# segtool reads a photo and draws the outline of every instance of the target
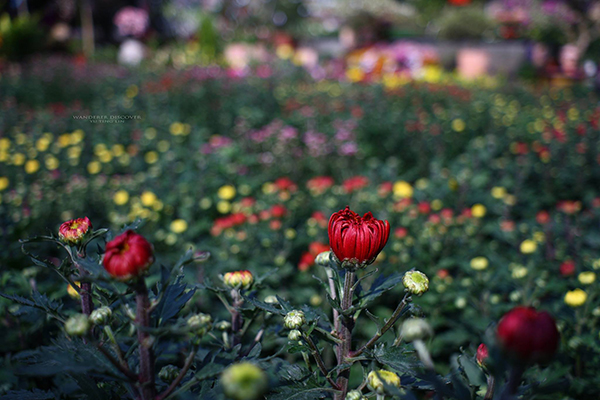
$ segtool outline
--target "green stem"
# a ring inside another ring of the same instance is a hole
[[[137,308],[136,313],[137,337],[139,346],[139,379],[141,398],[143,400],[153,400],[156,395],[154,366],[154,356],[149,334],[146,330],[150,325],[150,314],[149,312],[150,306],[147,288],[143,277],[139,277],[135,287]]]
[[[345,363],[347,358],[349,358],[351,350],[352,332],[355,322],[353,316],[344,314],[352,305],[353,292],[352,290],[355,279],[355,272],[346,270],[345,278],[341,304],[342,312],[339,334],[342,343],[338,345],[336,349],[338,365],[339,366]],[[348,390],[348,383],[350,372],[350,368],[344,368],[339,371],[337,382],[340,392],[335,394],[335,400],[345,400]]]

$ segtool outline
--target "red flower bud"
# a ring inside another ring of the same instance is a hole
[[[390,227],[388,221],[377,220],[369,211],[362,217],[347,207],[345,209],[333,214],[330,218],[328,231],[330,246],[342,267],[352,269],[364,267],[374,262],[377,256],[386,244],[389,237]]]
[[[243,270],[239,271],[229,272],[223,276],[223,280],[224,284],[232,288],[238,288],[247,289],[254,283],[254,278],[251,272],[247,270]]]
[[[512,358],[516,359],[520,362],[528,363],[547,362],[552,358],[558,347],[560,335],[557,329],[555,321],[549,313],[545,312],[537,312],[534,308],[528,307],[515,307],[501,318],[497,328],[497,333],[499,341],[502,346],[509,354]]]
[[[481,343],[478,348],[477,350],[476,357],[477,362],[481,367],[485,366],[486,362],[486,360],[488,357],[488,350],[487,346],[483,343]]]
[[[111,241],[107,243],[104,257],[103,264],[108,273],[114,277],[122,280],[126,280],[134,276],[138,276],[146,270],[154,261],[153,248],[151,244],[142,236],[131,230],[127,230],[126,232],[116,237]]]
[[[88,218],[88,217],[81,218],[75,219],[65,222],[60,226],[59,231],[59,238],[64,242],[71,245],[79,244],[87,234],[92,228],[92,224]]]

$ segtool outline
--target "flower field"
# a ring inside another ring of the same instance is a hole
[[[340,381],[358,397],[490,399],[598,399],[600,395],[600,301],[597,276],[600,267],[600,102],[587,87],[531,87],[499,82],[479,84],[410,82],[378,83],[315,80],[299,69],[261,65],[246,77],[233,76],[221,68],[134,71],[107,65],[84,65],[49,57],[2,73],[0,80],[0,239],[1,320],[5,333],[0,348],[0,394],[9,399],[92,398],[231,398],[235,399],[340,398]],[[551,314],[561,337],[554,357],[529,357],[520,386],[508,395],[499,389],[489,397],[490,377],[509,386],[510,345],[499,343],[495,327],[504,315],[518,306],[530,306]],[[348,207],[360,215],[346,218],[370,225],[360,235],[378,234],[360,250],[364,263],[353,262],[346,243],[331,243],[330,216]],[[104,318],[95,323],[95,338],[74,339],[77,329],[62,324],[81,311],[79,300],[94,286],[93,301],[112,310],[114,335]],[[101,361],[91,343],[117,335],[115,354],[140,371],[140,387],[127,388],[127,372]],[[122,280],[147,272],[151,330],[139,311],[134,322],[126,317],[135,296],[144,297],[143,290]],[[401,301],[402,318],[419,317],[428,322],[428,337],[400,340],[413,332],[400,323],[380,331]],[[329,317],[353,308],[361,322],[349,328],[352,364],[337,362],[346,327]],[[77,240],[83,231],[58,231],[63,222],[86,216],[95,230],[87,249]],[[343,306],[329,288],[357,276],[355,305]],[[132,259],[130,270],[106,264],[138,245],[144,247],[144,260]],[[126,245],[105,245],[127,226],[153,245],[153,251],[128,236]],[[144,350],[155,349],[156,373],[143,382]],[[407,270],[424,272],[429,287],[420,291],[421,278],[401,284]],[[236,391],[237,375],[246,373],[256,385]],[[155,344],[135,350],[133,329]],[[491,350],[487,367],[476,355],[481,342]],[[360,350],[378,332],[382,343]],[[186,325],[197,336],[189,341],[180,331]],[[338,259],[318,257],[331,247]],[[250,275],[223,275],[236,271],[250,271]],[[157,383],[155,393],[144,382]],[[319,358],[331,375],[325,377]]]

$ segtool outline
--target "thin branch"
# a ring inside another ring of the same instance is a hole
[[[138,376],[135,374],[127,367],[114,358],[110,352],[102,346],[102,343],[98,343],[96,346],[101,353],[121,372],[130,380],[135,381],[138,379]]]
[[[401,302],[394,311],[392,315],[385,324],[368,342],[355,352],[351,354],[352,357],[356,357],[362,354],[365,350],[369,349],[374,346],[377,341],[395,324],[401,315],[402,311],[406,305],[409,295],[407,292]]]
[[[197,351],[195,347],[187,357],[184,365],[179,374],[176,378],[164,392],[158,396],[156,400],[163,400],[167,398],[176,388],[185,376],[192,364]]]
[[[332,387],[337,390],[340,390],[340,388],[336,382],[329,376],[329,374],[318,349],[312,340],[309,336],[303,333],[303,336],[310,348],[313,356],[321,372],[326,378]]]

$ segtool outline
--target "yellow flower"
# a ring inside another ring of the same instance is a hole
[[[217,207],[216,207],[218,212],[224,214],[228,213],[231,209],[231,203],[230,203],[227,201],[220,201],[217,203]]]
[[[147,164],[152,164],[157,162],[159,157],[157,152],[155,151],[150,151],[146,153],[144,158]]]
[[[177,219],[173,221],[172,222],[170,226],[170,230],[175,233],[181,233],[187,230],[188,226],[187,222],[185,220],[181,219]]]
[[[564,302],[568,305],[572,307],[578,307],[582,305],[586,302],[587,298],[587,293],[579,288],[572,291],[568,291],[565,296],[564,298]]]
[[[152,192],[148,191],[144,191],[140,197],[141,201],[144,206],[149,207],[153,205],[156,201],[157,200],[157,196]]]
[[[126,95],[128,98],[132,98],[136,97],[139,92],[139,90],[137,86],[135,85],[130,85],[126,90]]]
[[[497,199],[502,199],[507,193],[506,189],[503,187],[495,186],[497,187],[493,187],[491,191],[492,197],[496,198]]]
[[[476,257],[471,260],[470,265],[472,269],[477,270],[486,270],[489,264],[487,257],[483,257],[479,256],[481,257]]]
[[[88,162],[87,169],[90,174],[95,174],[99,173],[101,169],[101,165],[100,162],[96,161],[93,161],[89,163]]]
[[[521,243],[520,247],[520,251],[524,254],[529,254],[534,253],[537,249],[537,244],[534,240],[526,239]]]
[[[19,166],[24,164],[26,159],[25,155],[21,153],[17,153],[13,155],[13,159],[12,160],[13,164]]]
[[[595,273],[590,271],[585,271],[587,272],[582,272],[578,275],[578,279],[581,284],[588,285],[594,283],[596,279],[596,275]]]
[[[394,183],[393,188],[393,192],[395,197],[400,198],[411,198],[413,195],[414,190],[410,183],[409,183],[405,181],[398,181]]]
[[[472,216],[477,218],[481,218],[485,216],[487,211],[485,206],[481,204],[476,204],[471,207]]]
[[[234,198],[236,194],[236,190],[234,186],[230,185],[224,185],[218,189],[218,197],[224,200],[230,200]]]
[[[276,48],[276,54],[279,58],[284,59],[288,59],[292,57],[294,53],[294,50],[292,46],[288,44],[282,44]]]
[[[123,190],[118,190],[115,194],[113,198],[114,203],[118,205],[122,205],[126,204],[129,200],[129,195],[127,191]]]
[[[36,145],[36,149],[41,152],[45,151],[48,149],[50,142],[49,138],[45,136],[37,140]]]
[[[112,146],[112,154],[116,157],[118,157],[124,154],[125,153],[125,149],[123,145],[121,144],[116,144]]]
[[[533,240],[534,240],[539,243],[543,243],[545,240],[545,235],[543,232],[539,231],[533,233]]]
[[[47,169],[52,171],[53,170],[57,169],[59,165],[59,161],[56,157],[49,155],[47,155],[45,159],[45,164]]]
[[[462,119],[458,118],[452,121],[452,129],[457,132],[461,132],[465,129],[466,125],[464,121]]]
[[[351,67],[346,71],[346,75],[347,79],[351,82],[358,82],[362,81],[365,77],[365,73],[358,67]]]
[[[372,371],[368,374],[367,379],[367,383],[370,388],[375,391],[379,394],[385,394],[385,389],[384,384],[390,386],[399,387],[401,383],[400,378],[396,373],[390,371],[384,370],[379,370],[375,371]]]
[[[11,144],[10,139],[6,138],[1,138],[0,141],[0,150],[7,150],[10,148]]]
[[[0,191],[2,191],[6,189],[9,185],[9,179],[6,177],[0,177]]]
[[[517,266],[519,267],[515,267],[512,272],[512,277],[515,279],[519,279],[524,277],[528,274],[528,270],[526,267],[522,266]]]
[[[25,168],[26,173],[31,174],[32,174],[38,171],[40,167],[40,165],[39,161],[35,160],[28,160],[26,163],[24,168]]]
[[[171,134],[176,136],[181,135],[184,133],[184,126],[182,123],[178,122],[175,122],[170,125],[170,132]]]
[[[442,201],[438,199],[434,199],[431,203],[431,208],[435,211],[436,211],[440,210],[443,206],[443,205]]]

